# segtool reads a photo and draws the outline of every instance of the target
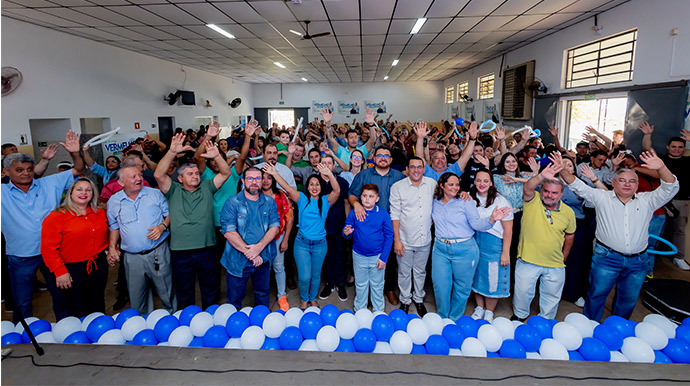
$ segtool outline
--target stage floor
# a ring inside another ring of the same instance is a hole
[[[377,385],[385,384],[408,385],[489,383],[541,385],[582,383],[599,385],[640,383],[649,384],[662,384],[690,382],[690,367],[686,365],[666,365],[588,362],[570,362],[489,358],[445,357],[441,356],[279,351],[258,351],[219,349],[136,346],[112,346],[44,344],[45,356],[38,357],[30,343],[10,346],[14,351],[2,361],[2,385],[29,384],[147,385],[160,384],[269,384],[327,385],[334,384]]]

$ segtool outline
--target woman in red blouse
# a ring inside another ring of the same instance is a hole
[[[108,245],[108,228],[105,210],[98,207],[98,190],[94,183],[86,178],[79,178],[72,183],[68,190],[63,203],[46,217],[42,224],[41,241],[41,253],[46,265],[55,276],[57,287],[61,289],[68,307],[69,315],[79,317],[95,312],[105,312],[104,296],[108,273],[108,265],[106,259],[106,252]]]

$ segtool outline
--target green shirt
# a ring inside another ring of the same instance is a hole
[[[276,161],[282,164],[285,165],[287,160],[287,155],[283,154],[279,154]],[[277,143],[276,146],[278,152],[283,151],[287,152],[289,148],[285,145],[281,143]]]
[[[240,178],[236,171],[235,167],[231,167],[231,175],[214,195],[213,198],[213,210],[214,224],[216,227],[220,227],[220,213],[227,199],[237,194],[238,185]],[[204,181],[213,179],[216,175],[211,169],[207,167],[201,176],[201,180]]]
[[[187,250],[205,248],[216,244],[215,228],[211,214],[213,213],[213,195],[217,190],[212,179],[202,182],[198,188],[192,192],[184,189],[180,183],[173,181],[165,196],[168,201],[171,221],[170,229],[171,233],[170,250]]]

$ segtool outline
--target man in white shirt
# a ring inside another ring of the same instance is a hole
[[[653,150],[639,155],[644,167],[658,171],[662,184],[652,192],[636,193],[638,186],[638,175],[631,169],[619,169],[612,178],[613,192],[591,188],[563,168],[561,176],[571,190],[579,196],[594,204],[596,211],[596,240],[590,277],[590,288],[585,302],[584,315],[593,320],[598,321],[602,319],[605,304],[612,287],[616,286],[616,294],[612,313],[627,319],[632,314],[645,278],[647,261],[648,233],[649,224],[654,211],[672,199],[679,189],[679,182]],[[558,165],[562,162],[560,154],[554,153],[553,158]]]
[[[292,187],[296,189],[296,184],[293,173],[290,168],[283,164],[277,162],[278,152],[276,145],[272,143],[270,143],[264,146],[263,153],[263,162],[254,166],[261,170],[265,162],[267,162],[275,166],[275,168],[279,175]]]
[[[398,263],[398,284],[400,291],[401,309],[408,313],[411,302],[415,303],[418,313],[421,317],[427,312],[423,303],[425,294],[424,288],[426,273],[426,267],[431,245],[431,213],[433,198],[433,194],[436,184],[434,179],[424,176],[425,165],[423,159],[415,156],[410,158],[407,168],[408,177],[393,184],[391,188],[389,202],[394,235],[394,250],[396,254]],[[412,292],[412,280],[414,280],[414,296]]]

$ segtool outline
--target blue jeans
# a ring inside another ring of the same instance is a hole
[[[246,287],[250,276],[252,280],[252,285],[254,292],[254,306],[263,305],[269,308],[270,280],[270,263],[266,262],[258,267],[246,266],[243,271],[242,277],[236,277],[227,272],[226,278],[226,286],[227,302],[234,305],[238,311],[242,308],[242,302],[245,296]]]
[[[294,250],[294,256],[298,272],[298,284],[300,291],[301,302],[315,301],[318,292],[321,280],[321,272],[327,249],[327,244],[325,239],[319,240],[310,240],[304,237],[300,232],[295,239]]]
[[[432,278],[437,307],[437,313],[443,318],[449,318],[455,322],[464,314],[468,297],[469,297],[479,256],[479,251],[475,239],[472,238],[466,241],[453,244],[447,244],[437,239],[434,243],[432,258]]]
[[[218,260],[216,256],[216,246],[190,250],[171,251],[172,274],[174,286],[178,302],[178,308],[183,309],[190,305],[194,305],[196,300],[195,293],[195,279],[198,278],[199,287],[201,292],[202,308],[205,309],[211,305],[216,303],[217,297],[220,290],[216,280],[217,274]]]
[[[518,259],[515,270],[515,283],[513,301],[513,311],[516,316],[521,319],[526,319],[530,314],[530,306],[535,294],[535,288],[538,279],[540,283],[540,297],[539,301],[540,311],[539,315],[548,319],[555,319],[557,312],[559,303],[566,278],[566,272],[565,267],[546,267],[537,265]]]
[[[276,245],[276,256],[273,262],[273,270],[275,274],[276,285],[277,289],[277,297],[280,298],[286,295],[286,283],[285,262],[284,264],[285,256],[285,252],[280,252],[280,245],[286,235],[283,233],[278,240],[275,241]]]
[[[374,312],[379,311],[384,311],[385,304],[383,297],[384,280],[385,276],[385,269],[378,269],[376,265],[379,258],[380,254],[373,256],[364,256],[353,251],[353,267],[355,279],[356,295],[354,302],[354,308],[355,312],[359,310],[367,307],[367,302],[370,291],[371,293],[371,301]]]
[[[625,257],[614,251],[599,244],[595,245],[590,276],[590,287],[584,307],[584,315],[597,322],[601,321],[607,297],[615,284],[616,292],[614,297],[612,314],[628,319],[634,310],[641,288],[644,282],[647,268],[648,257],[647,253],[634,257]]]
[[[21,314],[26,318],[33,316],[33,310],[32,303],[34,288],[34,283],[36,272],[40,269],[52,298],[53,304],[53,310],[58,321],[70,315],[69,314],[65,300],[61,292],[56,286],[55,281],[55,277],[45,265],[41,256],[27,257],[21,257],[8,255],[8,263],[12,292],[17,308]],[[19,321],[19,315],[15,312],[13,316],[15,323]]]
[[[650,223],[648,233],[654,235],[661,237],[663,234],[666,223],[666,218],[665,214],[661,214],[657,215],[653,215]],[[652,275],[655,263],[655,258],[654,254],[649,254],[649,257],[647,267],[647,275]],[[648,249],[654,249],[659,242],[657,240],[650,237],[648,240]]]

